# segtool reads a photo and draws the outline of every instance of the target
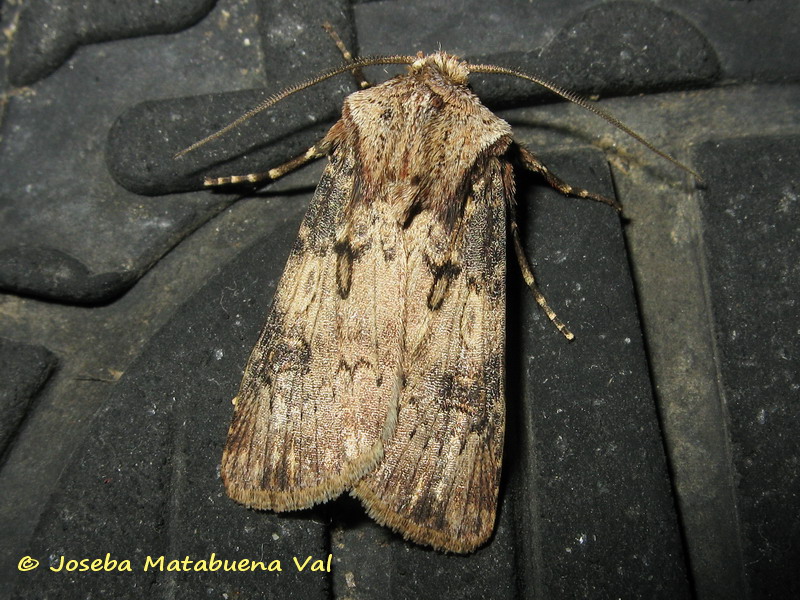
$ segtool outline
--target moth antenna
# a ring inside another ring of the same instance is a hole
[[[642,144],[653,152],[694,176],[698,183],[702,185],[706,182],[700,174],[657,147],[638,133],[623,123],[614,116],[594,103],[579,95],[542,78],[516,70],[493,65],[469,65],[469,71],[474,73],[495,74],[503,74],[513,76],[536,83],[567,100],[576,104],[592,112]]]
[[[345,72],[356,70],[366,66],[385,64],[411,64],[418,58],[409,56],[393,55],[395,56],[377,56],[360,58],[341,66],[329,69],[310,79],[286,88],[279,92],[272,95],[255,107],[243,114],[231,123],[175,154],[172,158],[177,159],[234,129],[257,114],[263,111],[289,96]]]

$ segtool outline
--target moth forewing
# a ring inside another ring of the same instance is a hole
[[[381,457],[383,441],[390,436],[399,390],[394,384],[400,370],[401,340],[390,332],[402,329],[401,315],[377,299],[398,296],[401,290],[400,272],[390,269],[381,245],[394,243],[389,239],[378,239],[388,228],[373,229],[372,225],[379,216],[375,206],[363,205],[357,210],[349,209],[356,178],[355,154],[352,146],[340,145],[334,150],[309,208],[275,294],[271,312],[244,372],[222,461],[222,474],[229,496],[248,506],[278,510],[305,508],[339,495],[375,466]],[[370,271],[382,271],[380,296],[369,278],[355,277],[346,293],[337,284],[336,270],[341,252],[335,251],[337,232],[349,226],[363,233],[355,243],[360,247],[359,264]]]
[[[455,200],[464,206],[460,233],[452,246],[455,271],[443,302],[435,309],[426,302],[426,289],[437,285],[436,276],[428,266],[428,219],[418,218],[408,231],[410,252],[415,264],[409,268],[409,279],[414,287],[405,299],[408,312],[404,367],[405,381],[395,433],[386,445],[383,461],[357,484],[353,493],[363,501],[370,515],[416,542],[453,552],[470,552],[485,542],[493,531],[499,485],[505,423],[504,384],[506,232],[506,205],[511,192],[503,181],[503,173],[510,165],[494,157],[478,161],[470,170],[470,192]]]

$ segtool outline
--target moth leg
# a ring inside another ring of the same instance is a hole
[[[534,155],[525,147],[517,144],[520,159],[524,167],[541,175],[549,185],[564,195],[593,200],[606,204],[615,208],[618,212],[622,212],[622,206],[618,201],[589,191],[585,189],[573,187],[556,176]]]
[[[244,183],[254,183],[272,181],[277,179],[315,159],[320,158],[326,155],[330,149],[330,144],[322,140],[310,148],[303,154],[265,172],[234,176],[218,177],[206,177],[204,180],[204,186],[214,186]]]
[[[515,251],[524,280],[531,290],[537,303],[551,321],[562,334],[570,341],[574,339],[574,335],[558,317],[555,312],[550,307],[535,281],[532,269],[523,248],[513,205],[510,207],[511,225],[511,229]]]
[[[346,63],[351,63],[354,61],[354,57],[343,42],[333,26],[328,22],[323,23],[323,27],[333,40],[339,50],[342,54]],[[351,71],[360,89],[365,89],[371,87],[372,85],[365,77],[361,68],[357,67]]]

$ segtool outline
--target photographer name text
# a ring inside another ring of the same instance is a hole
[[[285,567],[280,559],[266,560],[254,560],[245,558],[234,560],[218,558],[216,553],[211,553],[208,557],[196,559],[189,556],[181,558],[171,558],[163,555],[155,557],[147,555],[139,568],[144,571],[178,572],[257,571],[282,572]],[[50,570],[54,572],[133,572],[135,567],[129,559],[117,560],[108,553],[104,557],[71,559],[62,556],[51,561]],[[286,567],[302,572],[331,572],[332,554],[324,558],[316,558],[312,555],[301,557],[293,556]]]

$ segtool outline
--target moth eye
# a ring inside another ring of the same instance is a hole
[[[387,108],[381,113],[380,118],[385,121],[388,121],[392,119],[393,115],[393,111],[391,108]]]
[[[442,97],[436,94],[433,94],[430,99],[430,104],[434,109],[439,110],[443,108],[445,104],[445,102]]]

